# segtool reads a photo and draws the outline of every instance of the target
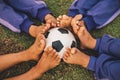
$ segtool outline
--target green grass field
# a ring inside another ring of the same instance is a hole
[[[34,41],[34,38],[30,37],[31,36],[27,34],[22,32],[23,33],[17,34],[19,33],[15,33],[6,28],[1,25],[0,26],[0,55],[5,54],[13,52],[18,52],[26,49],[30,47]],[[61,64],[55,68],[47,72],[39,79],[37,80],[95,80],[93,74],[94,76],[93,72],[89,71],[85,69],[80,66],[74,65],[70,65],[63,62],[61,62]],[[94,30],[90,33],[96,38],[98,38],[102,37],[103,34],[108,34],[118,38],[120,38],[120,16],[119,16],[111,23],[104,28],[103,28],[99,30]],[[56,17],[63,14],[67,14],[68,9],[70,5],[73,1],[74,0],[44,0],[48,6],[51,11],[55,16]],[[7,70],[1,73],[0,74],[0,79],[15,76],[23,73],[27,71],[33,66],[37,63],[33,61],[28,61],[30,62],[24,62],[14,66]],[[37,25],[40,22],[36,22]],[[91,53],[92,55],[92,52]]]

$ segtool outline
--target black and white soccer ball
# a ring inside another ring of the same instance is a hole
[[[63,54],[66,48],[67,47],[71,47],[69,48],[76,47],[77,47],[77,43],[75,38],[73,34],[67,29],[63,28],[60,28],[56,27],[58,28],[53,28],[48,31],[45,35],[46,39],[46,47],[51,46],[57,51],[61,59],[63,56]]]

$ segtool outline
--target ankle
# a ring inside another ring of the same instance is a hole
[[[89,64],[90,56],[89,56],[85,54],[84,55],[84,56],[82,60],[82,64],[80,64],[82,67],[87,68],[88,64]]]
[[[33,80],[35,80],[42,76],[42,75],[44,75],[39,72],[40,68],[33,67],[28,73],[27,76],[26,75],[24,79]],[[33,73],[34,73],[34,74],[33,75]],[[32,76],[31,77],[31,75],[32,75]],[[30,77],[27,77],[28,76]]]
[[[24,61],[28,61],[32,59],[31,58],[30,56],[32,56],[28,54],[30,53],[28,49],[24,51],[21,52],[23,53],[20,54],[22,58]]]
[[[41,62],[37,62],[39,63],[34,67],[38,72],[38,73],[42,75],[43,74],[48,70],[44,70],[44,66],[40,64],[42,63]]]
[[[45,73],[40,67],[41,66],[37,66],[37,65],[33,67],[33,71],[35,71],[37,77],[38,76],[39,77]]]
[[[90,56],[86,56],[85,61],[84,59],[83,67],[86,68],[87,68],[88,64],[89,64]]]
[[[31,49],[33,48],[29,49],[28,49],[26,54],[25,54],[27,59],[29,60],[33,60],[38,61],[39,57],[39,55],[35,53],[38,51],[35,52],[34,50]]]
[[[96,45],[96,39],[92,39],[90,43],[91,43],[89,48],[92,49],[94,49]]]

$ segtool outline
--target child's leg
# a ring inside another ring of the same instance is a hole
[[[39,56],[43,50],[45,45],[45,39],[43,35],[39,34],[36,39],[35,43],[28,49],[27,50],[16,53],[14,53],[3,55],[0,56],[0,72],[3,71],[8,68],[14,65],[24,61],[33,60],[38,60],[39,58]]]
[[[96,4],[101,0],[75,0],[70,7],[68,12],[68,16],[70,16],[74,18],[76,15],[81,14],[84,16],[85,16],[88,10],[92,8],[95,4]]]
[[[119,50],[120,44],[120,38],[115,38],[111,36],[107,35],[103,35],[102,38],[98,39],[97,38],[95,50],[99,52],[99,53],[103,53],[108,55],[120,58],[120,48]]]
[[[120,45],[119,42],[120,44],[120,39],[118,38],[114,38],[111,36],[107,35],[103,35],[103,37],[99,39],[94,39],[86,29],[84,25],[84,22],[82,21],[80,21],[77,25],[73,26],[74,33],[75,32],[78,36],[79,38],[81,43],[81,47],[86,48],[93,49],[99,52],[100,53],[105,53],[105,54],[117,57],[120,57],[120,53],[119,55],[120,49],[119,50]]]
[[[105,26],[116,18],[120,13],[120,1],[118,0],[100,0],[96,5],[89,10],[88,11],[86,14],[86,15],[83,19],[85,22],[86,26],[88,30],[89,31],[93,30],[91,29],[101,28]]]
[[[117,57],[120,57],[120,53],[119,55],[120,49],[119,50],[120,45],[120,39],[119,38],[115,38],[111,36],[107,35],[103,35],[102,38],[96,39],[94,39],[86,29],[84,25],[84,23],[85,22],[81,21],[75,26],[73,26],[73,29],[76,34],[77,34],[80,40],[81,44],[82,47],[96,50],[97,51],[100,53],[105,53],[105,54]]]
[[[45,32],[49,27],[50,26],[45,27],[41,27],[33,25],[31,24],[35,24],[28,18],[28,16],[20,12],[15,11],[14,9],[4,3],[5,2],[1,0],[0,7],[0,23],[10,29],[15,32],[19,32],[23,31],[30,34],[31,36],[36,37],[39,32],[44,33],[45,33]]]
[[[90,70],[94,71],[95,73],[96,80],[118,80],[120,77],[120,73],[119,69],[120,65],[120,60],[118,58],[107,55],[103,53],[97,58],[96,58],[92,56],[91,57],[87,68]]]
[[[7,79],[5,80],[35,80],[39,78],[47,71],[57,66],[58,64],[59,66],[60,61],[60,57],[59,56],[56,52],[55,50],[50,47],[46,49],[41,58],[35,67],[34,67],[29,71],[23,74],[22,75]]]
[[[63,16],[59,16],[58,19],[59,24],[57,24],[61,27],[67,27],[71,26],[71,22],[72,18],[76,17],[75,16],[80,14],[84,16],[83,17],[86,15],[87,11],[91,8],[100,1],[98,0],[91,0],[93,1],[85,0],[75,0],[72,4],[70,8],[69,7],[68,16],[64,15]],[[82,19],[81,17],[79,20]]]
[[[5,4],[3,0],[1,0],[0,5],[0,23],[10,29],[15,32],[20,32],[21,30],[27,33],[29,32],[29,29],[30,25],[34,24],[33,23],[33,22],[29,20],[29,19],[25,14],[16,12],[9,6]]]
[[[93,49],[99,52],[100,53],[107,53],[105,54],[117,57],[120,57],[120,53],[119,55],[120,49],[119,50],[120,45],[119,42],[120,44],[120,39],[119,38],[115,38],[111,36],[107,35],[103,35],[103,37],[99,39],[94,39],[86,29],[84,25],[84,23],[85,22],[81,21],[79,22],[76,24],[75,24],[72,26],[75,33],[77,34],[79,38],[81,43],[81,47],[86,48]]]
[[[93,38],[90,34],[85,27],[84,22],[83,21],[79,21],[78,23],[75,22],[79,20],[76,19],[79,19],[80,15],[79,16],[74,18],[72,21],[72,26],[73,30],[75,33],[75,35],[76,33],[80,41],[81,47],[82,48],[94,49],[96,45],[96,39]]]
[[[119,9],[120,5],[120,1],[118,0],[112,1],[114,0],[97,0],[91,1],[87,0],[89,1],[85,0],[81,1],[82,0],[75,0],[75,1],[70,8],[68,16],[70,16],[74,17],[79,14],[82,14],[83,15],[83,19],[85,22],[86,26],[89,32],[90,31],[93,29],[97,28],[101,28],[105,26],[116,18],[120,13],[120,7]]]
[[[95,72],[95,76],[97,80],[118,80],[120,77],[120,73],[119,69],[120,65],[120,60],[118,58],[109,56],[110,55],[102,54],[97,58],[92,56],[91,57],[83,53],[77,49],[75,48],[70,49],[68,48],[66,52],[64,54],[63,59],[66,63],[75,64],[83,66],[83,67],[89,69],[87,70],[91,70]]]
[[[17,10],[30,14],[33,18],[36,18],[43,22],[45,22],[49,24],[50,24],[50,25],[55,27],[57,23],[57,22],[54,16],[52,15],[51,14],[51,13],[48,9],[45,3],[46,2],[44,2],[41,0],[6,0],[7,3]]]
[[[58,66],[61,60],[60,57],[56,51],[56,50],[51,47],[47,47],[44,51],[44,52],[36,67],[39,69],[42,69],[40,70],[43,74],[44,73],[49,70],[57,66],[57,64]]]
[[[46,3],[40,0],[6,0],[7,3],[11,6],[17,10],[30,14],[32,17],[40,19],[42,21],[44,21],[45,15],[49,14],[50,13],[51,13],[47,8],[46,4],[44,4]]]

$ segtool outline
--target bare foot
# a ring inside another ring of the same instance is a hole
[[[72,17],[70,17],[66,15],[61,15],[63,16],[59,16],[57,19],[58,23],[57,21],[57,26],[62,27],[70,27],[71,25]]]
[[[67,48],[67,50],[64,54],[63,56],[63,60],[67,63],[80,65],[86,68],[88,65],[90,58],[91,57],[83,53],[76,48],[72,48],[71,50],[71,48]]]
[[[76,30],[76,34],[77,34],[79,38],[81,43],[81,47],[84,48],[94,49],[96,45],[96,39],[93,38],[87,30],[84,24],[84,21],[79,21],[78,26],[78,28]]]
[[[80,19],[81,20],[82,19],[82,15],[80,14],[78,15],[76,15],[72,20],[71,25],[75,33],[77,33],[78,25],[77,25]]]
[[[38,26],[32,25],[31,24],[29,31],[29,32],[32,37],[36,37],[38,34],[39,33],[44,34],[50,27],[50,25],[45,26],[45,25]]]
[[[42,34],[38,34],[38,36],[37,36],[35,41],[33,45],[26,51],[29,51],[25,53],[26,55],[29,59],[30,60],[38,60],[39,58],[39,56],[42,52],[44,48],[46,43],[45,42],[45,38]]]
[[[44,52],[36,67],[39,68],[37,69],[41,71],[41,73],[43,73],[55,67],[60,64],[60,58],[56,51],[54,51],[56,50],[51,47],[47,47]]]
[[[43,54],[41,58],[38,62],[37,65],[32,68],[27,72],[23,74],[12,78],[6,79],[4,80],[35,80],[41,77],[42,77],[43,74],[47,71],[57,66],[57,64],[58,66],[60,62],[60,58],[56,52],[52,47],[48,47]]]
[[[54,16],[50,15],[52,14],[47,14],[45,17],[46,25],[51,25],[49,26],[56,27],[57,25],[57,21]]]

